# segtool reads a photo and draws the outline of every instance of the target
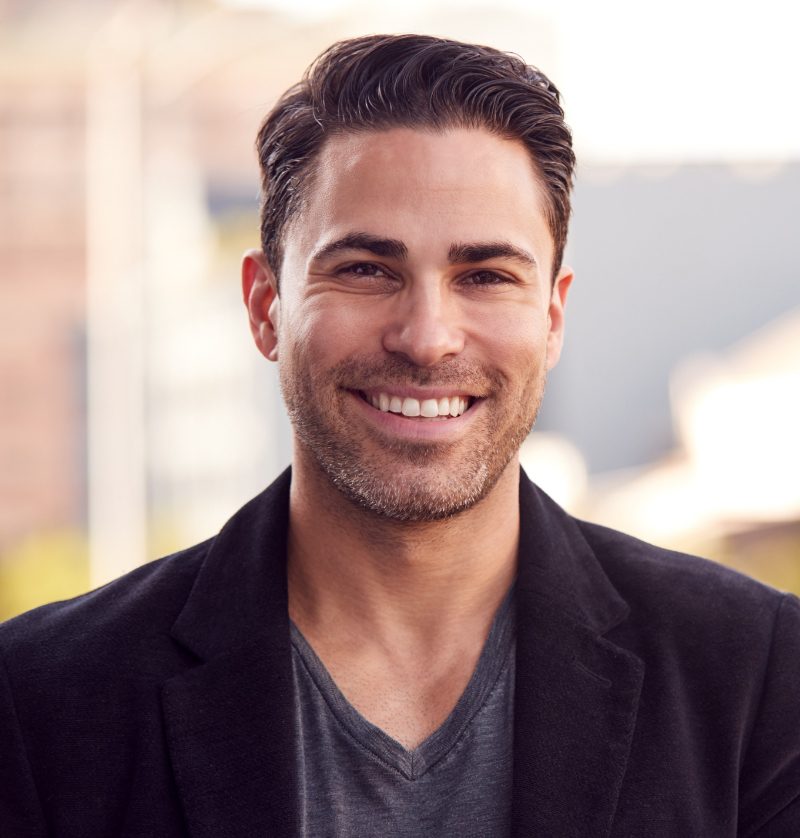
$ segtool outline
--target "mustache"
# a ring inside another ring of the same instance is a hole
[[[484,396],[504,385],[503,379],[493,370],[487,370],[478,364],[461,358],[454,358],[429,367],[420,367],[401,355],[389,357],[348,359],[336,365],[331,372],[338,387],[351,390],[373,389],[383,385],[448,387],[457,385],[477,396]]]

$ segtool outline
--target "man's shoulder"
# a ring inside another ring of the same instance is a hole
[[[285,575],[285,549],[290,473],[288,469],[269,486],[235,513],[215,536],[196,545],[144,565],[98,589],[76,598],[43,606],[0,624],[0,656],[11,669],[19,668],[21,678],[40,667],[43,675],[61,675],[72,668],[88,673],[127,671],[147,672],[147,678],[172,671],[199,649],[187,641],[186,629],[207,654],[218,651],[226,644],[238,644],[248,637],[254,625],[264,624],[264,610],[275,600],[280,601]]]
[[[715,561],[657,546],[626,533],[572,516],[523,476],[521,486],[524,571],[535,566],[537,573],[529,578],[532,590],[543,581],[556,601],[591,625],[599,627],[617,626],[640,636],[650,635],[656,645],[672,637],[689,636],[696,630],[708,640],[712,635],[735,637],[756,629],[761,633],[770,631],[780,608],[792,612],[799,604],[797,597],[777,590]]]
[[[114,656],[123,657],[132,644],[147,644],[148,640],[166,636],[184,605],[213,539],[143,565],[101,587],[74,598],[41,606],[0,624],[0,652],[10,668],[19,660],[27,667],[38,666],[57,669],[59,665],[74,666],[82,660],[112,660]]]
[[[770,634],[779,611],[784,606],[795,612],[800,604],[794,595],[781,592],[738,571],[712,560],[656,546],[624,533],[594,523],[576,521],[604,572],[629,607],[629,621],[643,629],[666,638],[681,633],[700,642],[749,636]]]
[[[769,599],[780,592],[736,570],[710,559],[654,545],[631,535],[594,523],[576,520],[581,532],[610,578],[624,588],[639,587],[664,593],[673,589],[683,594],[706,593],[712,589],[720,595],[742,596]]]

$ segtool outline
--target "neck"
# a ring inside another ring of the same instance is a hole
[[[519,466],[516,458],[511,461],[490,493],[470,509],[443,521],[415,523],[391,521],[358,507],[348,500],[297,450],[294,464],[290,503],[289,556],[289,589],[290,615],[306,635],[313,637],[333,630],[346,635],[374,638],[379,645],[422,649],[460,631],[476,628],[483,635],[515,575],[519,530]]]

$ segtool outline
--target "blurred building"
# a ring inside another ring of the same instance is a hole
[[[578,503],[584,516],[633,533],[650,541],[689,551],[706,553],[779,587],[800,590],[800,447],[797,438],[800,416],[800,306],[722,352],[688,356],[673,372],[670,389],[676,444],[673,450],[645,465],[598,476]]]
[[[673,449],[677,441],[670,408],[670,374],[686,355],[720,353],[800,304],[800,269],[794,256],[800,212],[800,148],[795,161],[752,161],[748,164],[696,163],[679,165],[579,166],[574,198],[574,216],[566,256],[577,272],[569,300],[565,351],[550,384],[539,427],[564,433],[585,453],[592,474],[643,465]]]
[[[52,57],[58,67],[42,71],[42,51],[17,57],[15,48],[8,49],[13,27],[3,27],[0,63],[0,548],[36,529],[83,521],[85,489],[85,426],[84,417],[85,319],[84,280],[86,263],[84,138],[85,94],[80,74],[58,55]]]

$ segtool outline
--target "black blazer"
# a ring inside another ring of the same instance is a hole
[[[513,835],[549,838],[625,838],[756,836],[799,838],[800,827],[800,602],[714,564],[658,549],[621,534],[571,518],[522,476],[521,487],[522,528],[519,556],[517,670],[514,740]],[[145,566],[86,596],[37,609],[0,627],[0,834],[5,838],[129,838],[293,836],[299,820],[293,744],[293,702],[285,568],[289,473],[238,512],[215,539]]]

